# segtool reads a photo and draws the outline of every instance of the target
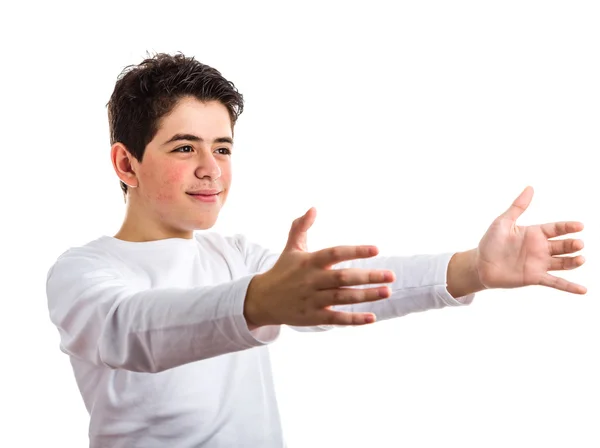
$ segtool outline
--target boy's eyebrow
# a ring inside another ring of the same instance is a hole
[[[186,141],[200,142],[204,142],[203,138],[193,134],[175,134],[167,141],[162,145],[165,145],[177,141],[185,140]],[[213,143],[228,143],[233,145],[233,140],[229,137],[220,137],[215,139],[214,139]]]

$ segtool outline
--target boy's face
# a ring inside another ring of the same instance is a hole
[[[198,229],[207,229],[213,226],[226,199],[231,181],[231,153],[233,144],[231,120],[226,107],[217,101],[203,102],[187,96],[179,101],[171,113],[160,119],[158,132],[146,148],[142,163],[134,160],[132,164],[138,183],[137,188],[129,189],[131,204],[128,213],[150,222],[138,222],[137,225],[146,227],[148,223],[164,236],[189,237],[192,231]]]

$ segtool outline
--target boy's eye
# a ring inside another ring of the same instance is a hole
[[[185,146],[183,146],[174,150],[174,152],[178,152],[187,153],[191,151],[193,151],[193,149],[191,146],[187,145]]]
[[[228,148],[221,148],[217,149],[217,151],[224,155],[230,155],[231,153],[230,149]]]

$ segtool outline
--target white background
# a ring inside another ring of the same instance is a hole
[[[457,251],[474,247],[493,219],[529,184],[535,188],[533,203],[519,223],[530,224],[569,219],[584,221],[587,265],[563,276],[588,286],[588,295],[576,296],[540,287],[480,293],[472,306],[432,311],[360,328],[311,335],[286,331],[272,349],[280,409],[290,447],[599,447],[600,443],[598,201],[597,156],[600,144],[600,16],[596,1],[518,1],[318,2],[225,2],[97,3],[19,2],[1,7],[1,203],[2,301],[0,399],[2,446],[87,447],[87,416],[67,359],[58,349],[58,333],[49,321],[45,299],[45,274],[57,256],[69,247],[118,230],[125,206],[110,163],[106,105],[120,69],[141,60],[148,51],[183,52],[219,69],[245,96],[246,108],[236,129],[233,190],[217,227],[221,232],[242,232],[268,248],[283,248],[291,221],[315,205],[319,214],[310,235],[310,250],[338,244],[377,244],[383,253],[406,254]]]

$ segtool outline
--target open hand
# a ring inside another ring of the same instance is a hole
[[[352,288],[352,286],[391,283],[395,278],[393,271],[351,268],[345,269],[331,269],[333,265],[344,261],[372,257],[378,255],[378,249],[373,246],[338,246],[310,253],[307,249],[307,232],[314,222],[316,215],[315,209],[311,208],[307,213],[293,222],[286,246],[275,265],[267,272],[254,276],[249,285],[244,310],[250,329],[265,325],[279,325],[284,324],[296,326],[341,325],[359,325],[375,322],[375,314],[334,311],[331,306],[375,301],[389,297],[392,293],[388,285],[368,288]]]
[[[579,232],[583,229],[583,224],[575,221],[558,222],[528,226],[519,226],[515,223],[529,205],[533,196],[533,188],[527,187],[504,213],[495,219],[481,240],[477,250],[476,267],[481,283],[488,288],[513,288],[531,285],[541,285],[576,294],[585,294],[587,290],[582,286],[552,275],[548,271],[560,271],[573,269],[582,265],[585,261],[582,256],[566,256],[582,249],[584,245],[582,240],[573,238],[561,239],[553,238]]]

